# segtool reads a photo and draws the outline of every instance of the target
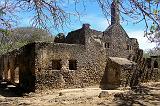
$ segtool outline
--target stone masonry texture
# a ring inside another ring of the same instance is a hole
[[[159,81],[160,77],[160,56],[152,56],[148,59],[143,58],[143,50],[139,49],[139,45],[137,39],[133,38],[129,38],[126,32],[120,24],[118,12],[115,8],[118,8],[118,5],[114,5],[117,7],[113,8],[112,6],[112,24],[104,31],[98,31],[90,28],[90,24],[83,24],[82,28],[69,32],[67,36],[63,39],[63,43],[49,42],[37,42],[28,44],[20,48],[7,53],[0,56],[0,80],[8,81],[24,90],[29,91],[52,89],[77,88],[82,88],[88,86],[93,86],[97,85],[103,89],[114,89],[118,87],[125,86],[136,86],[140,82],[155,81]]]

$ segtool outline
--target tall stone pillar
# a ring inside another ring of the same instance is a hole
[[[13,58],[10,58],[9,62],[10,68],[10,80],[13,84],[15,82],[14,77],[15,79],[15,62]]]
[[[8,61],[8,57],[6,56],[4,56],[4,79],[7,80],[8,78],[8,72],[9,68]]]
[[[119,2],[118,4],[117,0],[113,0],[112,4],[111,5],[111,24],[119,23],[120,20],[119,15]]]

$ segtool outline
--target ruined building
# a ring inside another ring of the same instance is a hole
[[[133,83],[135,78],[143,81],[151,79],[150,76],[151,71],[156,70],[154,75],[158,75],[160,66],[160,63],[158,63],[158,58],[160,61],[160,57],[153,57],[144,61],[143,56],[143,51],[139,49],[139,45],[136,38],[129,38],[126,32],[120,24],[119,19],[118,5],[113,2],[111,7],[112,7],[111,14],[111,24],[106,30],[102,32],[91,29],[89,24],[83,24],[82,28],[70,32],[66,37],[64,43],[57,43],[53,42],[49,43],[43,42],[37,42],[26,45],[21,48],[5,54],[0,57],[0,77],[1,79],[9,81],[19,87],[26,90],[35,91],[35,90],[67,88],[76,88],[80,87],[93,86],[97,85],[103,88],[105,87],[107,89],[114,88],[122,86],[129,86]],[[145,79],[140,77],[145,76]],[[137,72],[139,76],[137,78]]]

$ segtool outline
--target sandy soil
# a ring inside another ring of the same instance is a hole
[[[141,84],[141,86],[137,87],[134,91],[132,90],[123,90],[125,89],[117,90],[101,90],[100,88],[96,87],[89,88],[75,89],[55,90],[51,91],[47,91],[39,93],[32,93],[26,94],[22,96],[18,96],[14,93],[18,91],[16,91],[5,89],[0,88],[0,106],[15,106],[19,105],[24,106],[26,105],[39,106],[87,106],[133,106],[160,106],[160,82],[156,82],[156,83],[151,82],[149,83]]]

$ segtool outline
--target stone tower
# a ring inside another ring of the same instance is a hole
[[[113,0],[112,4],[111,5],[111,24],[119,23],[120,20],[119,15],[119,2],[118,4],[117,0]]]

